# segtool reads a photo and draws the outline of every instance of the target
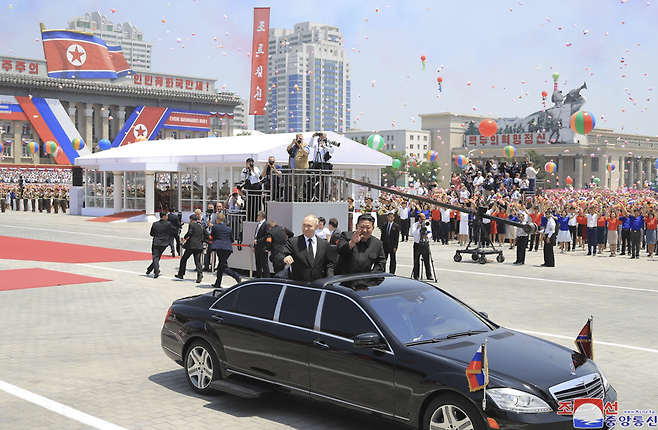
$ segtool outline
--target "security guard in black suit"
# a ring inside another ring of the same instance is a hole
[[[150,234],[153,238],[152,247],[152,257],[153,261],[146,271],[147,276],[152,270],[155,278],[159,277],[160,272],[159,265],[160,258],[162,254],[171,241],[172,236],[178,233],[176,229],[172,224],[168,222],[167,216],[168,216],[167,212],[163,211],[160,214],[160,220],[152,224]]]
[[[266,213],[263,211],[258,211],[257,218],[258,223],[254,235],[254,248],[256,267],[256,272],[255,276],[258,278],[270,278],[269,263],[267,257],[268,251],[272,242],[272,239],[266,223]]]
[[[336,267],[336,274],[362,273],[375,272],[385,272],[386,258],[384,253],[382,241],[371,235],[374,229],[375,220],[371,214],[361,214],[358,219],[355,232],[344,232],[338,244],[338,261]]]
[[[196,214],[190,215],[190,220],[187,232],[184,237],[185,241],[183,247],[185,250],[181,258],[178,273],[174,276],[179,279],[183,279],[186,268],[186,264],[190,256],[193,256],[197,274],[196,283],[200,283],[203,277],[201,257],[204,247],[204,243],[207,243],[209,239],[209,234],[205,228],[197,222],[200,220]]]
[[[382,226],[382,231],[381,240],[383,244],[384,255],[387,260],[390,256],[389,273],[395,274],[396,268],[396,254],[399,242],[400,232],[400,226],[395,221],[395,213],[388,213],[387,218],[387,223]]]
[[[283,254],[282,256],[283,249],[286,244],[288,239],[293,237],[294,233],[290,230],[282,226],[277,225],[274,220],[267,223],[271,239],[270,250],[270,261],[272,262],[275,274],[281,272],[285,267],[285,263],[283,263]]]
[[[310,282],[319,279],[334,276],[334,271],[333,262],[329,256],[329,244],[326,240],[315,237],[315,232],[318,225],[318,219],[313,215],[307,215],[303,221],[302,228],[303,234],[288,240],[282,251],[284,264],[290,264],[292,272],[290,277],[294,280]]]

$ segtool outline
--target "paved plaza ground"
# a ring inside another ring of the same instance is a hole
[[[61,263],[2,259],[0,269],[39,268],[106,279],[102,282],[0,291],[0,364],[0,429],[187,429],[381,429],[381,424],[276,394],[252,401],[224,394],[208,397],[198,396],[188,387],[183,369],[166,357],[160,346],[160,330],[169,305],[177,298],[209,291],[214,278],[207,273],[203,283],[196,285],[192,271],[184,282],[173,278],[179,259],[164,259],[159,279],[144,275],[148,260],[92,263]],[[524,266],[512,266],[515,251],[505,249],[506,262],[481,265],[468,258],[457,264],[452,259],[458,245],[431,245],[438,285],[504,326],[529,333],[574,349],[573,340],[590,315],[594,315],[594,351],[596,360],[618,392],[620,409],[658,409],[658,375],[653,365],[658,358],[658,326],[655,315],[658,304],[658,286],[655,281],[658,258],[631,260],[627,257],[588,256],[581,250],[566,254],[556,254],[556,268],[543,268],[542,252],[529,252]],[[0,215],[0,248],[4,247],[2,236],[26,238],[150,253],[149,223],[91,223],[83,216],[9,212]],[[404,242],[398,252],[398,275],[410,276],[412,260],[412,242]],[[226,275],[223,280],[227,287],[235,281]],[[56,402],[49,410],[42,406],[49,401]]]

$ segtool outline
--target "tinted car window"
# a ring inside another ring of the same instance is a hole
[[[288,286],[284,295],[279,317],[279,322],[306,328],[312,329],[314,325],[317,307],[321,292],[317,290],[298,288]]]
[[[369,319],[359,307],[352,301],[342,296],[335,294],[327,293],[324,299],[321,322],[321,331],[351,339],[360,334],[367,333],[378,333],[378,331]]]
[[[254,284],[241,287],[237,292],[238,294],[234,309],[234,312],[242,314],[267,319],[272,319],[274,315],[275,310],[282,286],[271,284]]]
[[[220,297],[218,301],[211,307],[214,310],[231,311],[233,310],[233,306],[235,302],[235,298],[237,297],[237,291],[232,291],[227,293]]]

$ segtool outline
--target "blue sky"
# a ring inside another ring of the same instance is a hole
[[[65,28],[69,18],[97,10],[116,23],[128,21],[144,32],[146,39],[153,42],[153,71],[214,78],[217,84],[248,99],[253,6],[271,7],[271,27],[291,28],[298,22],[314,21],[338,26],[344,35],[344,44],[352,64],[352,126],[368,131],[405,128],[420,129],[419,114],[445,112],[500,116],[525,116],[542,108],[541,91],[552,93],[552,72],[559,72],[559,89],[568,90],[587,82],[588,89],[582,92],[588,100],[584,108],[596,117],[597,125],[626,133],[656,136],[658,132],[658,97],[651,88],[658,92],[658,31],[658,1],[617,0],[579,1],[567,0],[539,1],[477,0],[443,1],[273,1],[265,3],[247,1],[189,0],[170,1],[132,0],[90,1],[0,0],[0,54],[43,58],[38,22],[43,22],[48,29]],[[444,78],[439,98],[437,76]],[[426,55],[426,69],[422,72],[421,55]]]

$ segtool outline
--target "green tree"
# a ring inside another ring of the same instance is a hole
[[[384,152],[394,159],[400,159],[401,165],[398,169],[394,169],[391,165],[381,170],[381,181],[380,183],[384,186],[390,186],[401,185],[397,183],[405,174],[406,165],[407,161],[407,157],[404,152],[396,151]]]
[[[422,162],[415,167],[408,168],[408,172],[412,180],[418,180],[422,183],[428,182],[431,183],[437,182],[440,178],[441,169],[440,165],[436,162]]]
[[[247,136],[251,135],[251,132],[249,131],[242,131],[239,133],[235,135],[238,136]]]

